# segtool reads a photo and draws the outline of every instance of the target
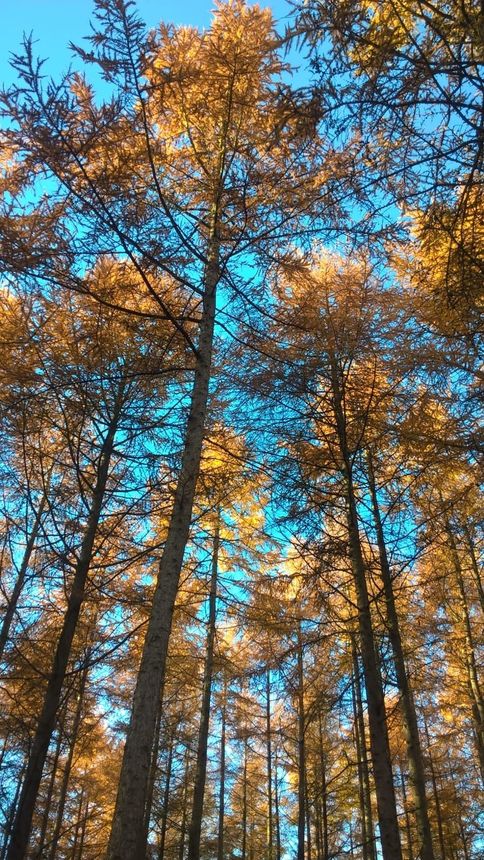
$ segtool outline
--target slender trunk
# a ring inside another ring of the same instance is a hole
[[[326,757],[324,748],[323,733],[323,727],[321,714],[319,714],[319,752],[321,776],[321,838],[322,860],[328,860],[329,856],[329,841],[328,818],[328,799],[327,790],[326,767]]]
[[[224,684],[223,699],[221,713],[221,744],[220,767],[219,805],[218,828],[217,851],[217,860],[223,860],[224,856],[224,831],[225,809],[225,780],[226,758],[226,688]]]
[[[393,589],[393,583],[380,511],[374,473],[372,454],[368,450],[367,457],[369,486],[372,502],[373,515],[377,538],[380,566],[386,605],[386,618],[389,636],[392,647],[397,684],[400,695],[409,770],[409,780],[412,794],[419,845],[419,857],[423,860],[434,860],[434,855],[426,792],[425,773],[413,693],[407,674],[403,647]]]
[[[178,856],[178,860],[183,860],[185,851],[185,847],[186,825],[187,821],[188,793],[189,772],[190,760],[188,747],[185,754],[185,763],[183,787],[182,810],[182,817],[180,827],[180,839]]]
[[[42,517],[47,501],[47,490],[50,478],[49,472],[47,486],[44,491],[35,515],[31,533],[27,542],[18,574],[11,594],[8,600],[7,606],[0,630],[0,661],[2,658],[8,639],[11,625],[14,618],[17,606],[25,581],[26,576],[41,524]]]
[[[368,764],[366,754],[366,742],[361,693],[361,687],[359,681],[359,668],[355,646],[353,642],[353,662],[352,697],[354,720],[355,748],[356,747],[360,813],[361,821],[361,837],[363,860],[374,860],[373,832],[369,783]]]
[[[170,791],[170,786],[172,770],[174,743],[174,738],[172,735],[169,746],[165,785],[163,798],[162,815],[162,825],[160,835],[160,840],[158,852],[158,856],[159,860],[163,860],[164,855],[168,818]]]
[[[278,772],[278,753],[277,744],[276,742],[274,766],[274,812],[276,844],[276,860],[281,860],[281,842],[280,819],[279,789]]]
[[[478,676],[474,642],[467,602],[460,559],[450,523],[446,521],[446,528],[455,570],[459,594],[459,600],[461,611],[462,625],[464,630],[465,644],[465,655],[468,678],[469,693],[472,704],[472,710],[474,725],[474,732],[481,776],[484,784],[484,701]]]
[[[2,851],[0,855],[0,860],[5,860],[7,850],[9,837],[13,824],[23,778],[27,767],[27,761],[26,759],[19,774],[15,792],[8,815],[7,815],[4,827],[4,841],[2,847]]]
[[[246,860],[247,836],[247,754],[248,744],[247,735],[245,735],[244,740],[243,776],[242,814],[242,837],[241,856],[241,860]]]
[[[57,769],[63,737],[63,720],[59,718],[59,728],[50,777],[48,787],[46,800],[42,817],[42,821],[38,848],[36,852],[36,857],[41,858],[43,855],[45,847],[45,840],[50,814],[54,787],[57,774]]]
[[[305,802],[306,814],[306,856],[307,860],[312,860],[312,841],[311,818],[311,806],[309,798],[310,797],[308,789],[307,773],[307,769],[305,769],[305,796],[306,804]]]
[[[208,741],[214,655],[214,645],[216,626],[217,583],[219,542],[220,516],[218,512],[214,536],[209,602],[209,614],[202,697],[195,777],[191,817],[189,829],[188,850],[188,860],[199,860],[201,832],[206,775]]]
[[[64,816],[64,811],[73,759],[75,747],[80,726],[85,689],[89,670],[90,648],[86,656],[85,666],[81,674],[76,709],[73,722],[69,750],[64,770],[59,800],[56,817],[56,821],[49,854],[49,860],[54,860],[56,853]]]
[[[437,824],[441,856],[441,860],[446,860],[446,844],[443,829],[443,821],[436,776],[433,759],[431,751],[431,742],[427,722],[424,715],[423,722],[427,745],[427,755],[429,763],[429,769],[431,776],[435,807],[436,809]]]
[[[298,712],[297,733],[298,755],[298,817],[297,840],[297,860],[304,860],[305,854],[305,835],[306,819],[305,806],[306,802],[305,791],[305,717],[304,690],[304,677],[303,654],[301,621],[297,620],[297,669],[298,691]]]
[[[474,545],[471,533],[467,525],[465,525],[464,530],[469,550],[473,572],[478,592],[481,609],[484,613],[484,588]]]
[[[214,331],[216,286],[219,279],[218,244],[214,239],[207,268],[196,366],[181,466],[164,551],[160,562],[157,582],[139,669],[118,787],[118,792],[108,851],[108,860],[144,860],[146,844],[143,824],[157,711],[165,668],[174,607],[185,550],[189,535],[195,491],[199,471],[208,399]]]
[[[77,859],[74,849],[72,855],[72,860],[83,860],[83,854],[85,838],[86,833],[89,810],[89,800],[87,796],[86,798],[85,807],[82,813],[82,807],[80,807],[81,820],[80,825],[81,823],[79,842],[79,846],[77,854]]]
[[[33,742],[7,856],[8,860],[21,860],[25,857],[32,824],[32,820],[47,753],[54,729],[65,677],[79,617],[85,594],[87,579],[92,560],[94,543],[99,523],[108,477],[116,430],[120,414],[123,387],[122,385],[103,445],[98,465],[97,477],[91,500],[89,513],[59,638],[56,647],[53,664],[49,678],[35,737]]]
[[[349,552],[357,601],[360,646],[364,675],[368,710],[370,741],[383,860],[402,860],[402,856],[394,785],[382,678],[376,654],[373,627],[366,575],[366,566],[364,561],[359,532],[357,508],[353,481],[352,460],[347,442],[345,417],[342,403],[343,396],[339,386],[337,367],[332,361],[333,404],[341,456],[347,508],[347,521]]]
[[[267,854],[268,860],[273,860],[273,808],[272,785],[272,749],[271,726],[270,670],[271,668],[267,667],[266,674],[266,749],[267,771],[268,812],[267,831]]]
[[[361,548],[352,479],[349,471],[347,478],[348,526],[350,552],[357,598],[360,645],[364,675],[368,710],[371,755],[372,759],[382,851],[384,860],[401,860],[401,848],[386,715],[382,678],[375,651],[375,645],[369,598],[366,580],[366,571]]]
[[[322,824],[321,817],[322,819],[321,808],[321,802],[319,797],[316,797],[314,805],[315,811],[315,832],[316,854],[317,860],[322,860],[323,855],[322,838]]]
[[[407,795],[405,781],[404,771],[401,762],[399,767],[402,790],[402,795],[405,818],[407,841],[407,846],[408,860],[414,860],[413,849],[412,845],[413,841],[412,834],[412,830],[410,821],[410,817],[408,809]]]
[[[148,840],[153,800],[154,790],[158,766],[158,761],[160,746],[161,718],[162,714],[162,695],[160,695],[160,703],[156,722],[154,744],[151,759],[149,779],[148,783],[147,798],[144,819],[144,828],[145,840]]]
[[[84,792],[84,786],[81,789],[78,807],[77,812],[76,822],[74,830],[74,836],[72,850],[71,855],[73,859],[76,857],[78,844],[79,836],[81,829],[82,816],[83,812]],[[55,857],[55,851],[54,854]]]

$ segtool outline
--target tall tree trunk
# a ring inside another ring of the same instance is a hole
[[[218,569],[220,516],[218,512],[215,528],[212,558],[212,568],[210,585],[208,629],[206,647],[200,722],[199,728],[195,777],[191,817],[189,829],[188,848],[188,860],[199,860],[201,832],[206,775],[209,727],[214,655],[214,646],[216,627],[217,581]]]
[[[297,625],[297,679],[298,687],[297,689],[298,701],[297,736],[298,756],[298,815],[297,838],[297,860],[304,860],[305,856],[306,803],[305,788],[306,790],[305,769],[305,719],[303,651],[301,622],[298,618]]]
[[[446,860],[446,842],[443,830],[443,821],[436,775],[431,748],[432,747],[427,722],[424,714],[423,721],[424,728],[427,744],[427,755],[429,763],[429,769],[431,776],[434,800],[436,811],[438,833],[441,856],[441,860]]]
[[[54,860],[56,853],[64,817],[64,812],[75,747],[81,721],[82,711],[84,700],[84,695],[89,669],[89,663],[91,652],[89,648],[85,660],[85,666],[81,673],[78,696],[71,733],[71,737],[67,759],[65,764],[61,787],[56,817],[56,823],[50,845],[49,860]]]
[[[46,833],[50,815],[53,794],[61,748],[64,735],[63,730],[63,720],[61,716],[58,722],[59,726],[57,740],[55,748],[51,773],[48,785],[46,801],[44,807],[38,847],[35,857],[42,858],[44,854]]]
[[[246,860],[247,844],[247,767],[247,763],[248,741],[247,734],[245,734],[244,739],[243,775],[242,813],[242,837],[241,856],[241,860]]]
[[[369,772],[365,727],[360,678],[360,670],[354,637],[352,637],[353,676],[352,681],[352,692],[357,760],[362,837],[363,860],[375,860],[375,850]]]
[[[267,834],[267,854],[268,860],[273,860],[273,808],[272,785],[272,747],[271,724],[271,709],[270,684],[271,680],[270,675],[270,668],[267,666],[266,675],[266,751],[267,773],[268,809]]]
[[[159,860],[163,860],[165,849],[166,834],[167,830],[169,806],[170,794],[170,786],[172,770],[174,743],[174,735],[172,735],[170,740],[168,754],[165,784],[162,809],[162,824],[161,828],[158,855]]]
[[[274,814],[276,845],[276,860],[281,860],[282,853],[281,850],[281,840],[280,817],[279,789],[278,772],[278,750],[276,742],[274,766]]]
[[[119,393],[103,445],[98,463],[97,476],[91,499],[90,508],[61,630],[57,644],[43,704],[30,754],[7,856],[8,860],[21,860],[25,857],[32,824],[32,820],[47,753],[54,729],[68,663],[82,605],[84,600],[87,579],[92,560],[94,544],[102,509],[115,437],[121,410],[124,386],[121,384]]]
[[[181,465],[164,551],[160,562],[158,576],[134,696],[130,724],[128,729],[108,852],[108,860],[144,860],[146,843],[143,824],[157,711],[164,674],[173,614],[185,549],[189,535],[195,491],[200,468],[201,453],[207,410],[214,333],[216,287],[219,279],[219,260],[218,243],[214,238],[209,255],[206,276],[195,373]]]
[[[77,858],[76,855],[75,846],[73,846],[72,856],[72,860],[83,860],[83,853],[89,810],[89,797],[86,796],[84,811],[82,809],[82,803],[81,803],[79,812],[80,816],[80,822],[78,818],[78,823],[80,823],[80,829],[79,844],[77,852]]]
[[[329,840],[328,817],[328,800],[327,789],[326,766],[326,758],[324,746],[324,739],[322,717],[320,712],[318,721],[319,735],[319,757],[320,761],[321,785],[321,846],[322,860],[328,860],[329,856]]]
[[[13,825],[22,782],[23,777],[27,768],[27,760],[26,758],[18,777],[15,793],[7,815],[4,827],[4,840],[0,856],[0,860],[4,860],[7,854],[7,850],[9,842],[9,838]]]
[[[419,845],[418,853],[421,860],[434,860],[434,855],[426,792],[425,773],[413,693],[407,673],[399,622],[395,602],[392,577],[380,511],[374,471],[372,454],[369,449],[367,453],[368,475],[374,522],[376,531],[381,573],[385,597],[386,619],[393,654],[397,685],[400,694],[409,770],[409,778],[415,815]]]
[[[7,606],[0,630],[0,661],[2,657],[9,635],[11,626],[25,581],[31,558],[40,528],[43,514],[47,501],[47,494],[50,481],[50,472],[48,473],[47,486],[44,490],[38,507],[35,513],[32,529],[27,542],[18,574],[17,578],[8,601]]]
[[[459,600],[461,612],[461,619],[464,632],[466,669],[467,667],[469,693],[472,704],[472,712],[474,724],[474,732],[481,776],[484,784],[484,700],[478,676],[474,642],[466,596],[460,559],[450,523],[446,520],[446,529],[452,556],[459,594]]]
[[[162,695],[160,695],[160,700],[159,709],[156,722],[154,743],[151,760],[146,803],[144,818],[144,828],[145,840],[148,841],[153,801],[154,789],[156,781],[160,744],[161,721],[162,711]]]
[[[178,860],[183,860],[185,851],[186,824],[187,822],[188,794],[189,772],[190,763],[189,750],[187,747],[185,755],[184,781],[183,784],[182,807],[182,817],[180,827],[180,839],[178,856]]]
[[[83,810],[84,796],[84,786],[82,786],[80,794],[78,806],[77,811],[76,822],[74,830],[74,836],[72,850],[71,855],[73,859],[76,857],[78,845],[79,837],[81,831],[82,823]],[[55,857],[55,851],[54,854]]]
[[[399,767],[402,790],[402,795],[405,818],[407,841],[407,846],[408,860],[414,860],[412,831],[408,806],[404,771],[401,762]]]
[[[217,848],[217,860],[224,860],[224,834],[225,812],[225,781],[226,759],[226,721],[227,691],[226,684],[224,684],[223,697],[221,711],[221,742],[220,765],[219,805]]]
[[[345,488],[349,552],[357,601],[360,646],[364,675],[368,710],[371,753],[376,795],[383,860],[402,860],[400,837],[391,759],[382,679],[376,653],[370,604],[366,577],[367,573],[360,540],[356,499],[353,480],[353,459],[347,443],[345,417],[343,407],[343,395],[339,385],[337,365],[331,360],[334,413],[342,462],[342,472]]]
[[[473,539],[469,528],[466,523],[464,526],[464,530],[471,560],[472,568],[478,592],[480,605],[481,609],[484,614],[484,588],[482,580]]]

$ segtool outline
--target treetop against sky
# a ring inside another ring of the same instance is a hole
[[[2,24],[0,31],[0,83],[10,83],[16,75],[10,66],[9,59],[12,52],[16,52],[20,45],[24,34],[32,32],[37,44],[37,54],[48,59],[45,69],[46,74],[56,75],[64,70],[73,59],[68,46],[70,42],[80,43],[83,37],[89,34],[93,7],[93,0],[77,0],[68,4],[62,0],[24,0],[18,3],[5,2],[1,4]],[[140,15],[149,27],[155,27],[161,20],[179,25],[191,25],[204,28],[209,25],[214,4],[213,0],[184,0],[180,2],[173,0],[137,0],[136,5]],[[272,7],[275,20],[281,20],[288,14],[289,6],[286,0],[264,0],[259,5]]]

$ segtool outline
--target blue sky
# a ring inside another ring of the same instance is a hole
[[[37,42],[37,55],[49,59],[45,71],[55,76],[70,63],[69,41],[79,42],[89,31],[89,22],[93,7],[93,0],[3,0],[0,4],[1,16],[0,39],[0,83],[11,83],[13,76],[8,61],[9,53],[18,50],[24,32],[32,32]],[[137,0],[138,9],[148,25],[153,26],[161,20],[170,21],[177,24],[191,24],[202,27],[209,24],[213,0]],[[260,0],[260,5],[270,5],[277,20],[288,14],[289,6],[286,0]]]

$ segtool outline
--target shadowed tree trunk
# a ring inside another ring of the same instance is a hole
[[[355,642],[352,637],[353,675],[353,681],[352,688],[355,725],[355,738],[356,742],[359,791],[359,795],[361,815],[363,860],[376,860],[371,799],[371,795],[365,726],[360,678],[360,669]]]
[[[271,702],[270,693],[271,685],[270,670],[267,666],[266,675],[266,750],[267,772],[268,810],[267,839],[267,850],[268,860],[272,860],[273,856],[273,807],[272,784],[272,748],[271,725]]]
[[[353,457],[349,449],[346,434],[346,420],[343,407],[343,395],[339,381],[336,363],[330,359],[334,414],[341,457],[341,470],[344,482],[349,553],[357,601],[359,637],[368,709],[371,754],[377,802],[380,836],[384,860],[402,860],[402,856],[385,705],[383,685],[376,653],[373,626],[367,582],[367,572],[360,539],[356,499],[353,478]]]
[[[212,357],[216,288],[219,278],[219,261],[218,242],[213,238],[207,266],[196,366],[180,470],[164,549],[160,564],[136,685],[124,752],[108,852],[108,860],[145,860],[145,840],[144,819],[156,720],[164,674],[173,614],[186,545],[188,540],[196,485],[198,479],[207,408]]]
[[[89,669],[89,662],[91,651],[89,648],[85,658],[85,666],[81,673],[77,702],[72,728],[68,754],[64,769],[56,817],[56,821],[49,854],[49,860],[54,860],[56,854],[64,817],[64,811],[75,748],[80,725],[84,700],[84,695]]]
[[[215,529],[212,556],[212,567],[210,584],[208,628],[206,646],[200,722],[198,739],[196,767],[191,817],[189,829],[188,848],[188,860],[199,860],[201,832],[206,775],[208,742],[214,657],[214,646],[216,627],[217,584],[219,543],[220,516],[218,512]]]
[[[472,712],[474,724],[474,733],[482,782],[484,783],[484,701],[478,675],[474,639],[469,614],[461,564],[455,540],[450,523],[446,520],[446,530],[451,552],[457,582],[462,625],[464,632],[464,647],[468,681],[469,694],[472,704]]]
[[[298,814],[297,837],[297,860],[304,860],[305,856],[306,803],[305,754],[305,714],[304,691],[304,676],[303,653],[301,621],[297,620],[297,684],[298,708],[297,731],[298,761]]]
[[[160,860],[164,857],[166,836],[167,829],[170,794],[170,786],[172,771],[174,744],[174,737],[172,734],[169,745],[168,756],[166,770],[165,787],[164,787],[162,811],[162,822],[158,854],[159,860]]]
[[[31,558],[40,528],[43,514],[47,503],[47,495],[50,479],[50,471],[47,479],[47,483],[35,514],[34,521],[31,532],[26,545],[18,575],[11,594],[8,600],[7,606],[0,630],[0,659],[2,658],[6,644],[8,640],[10,629],[25,581]]]
[[[409,769],[409,777],[414,807],[418,838],[420,843],[419,854],[421,860],[434,860],[434,855],[426,792],[424,767],[413,694],[408,678],[398,617],[395,602],[392,578],[380,512],[371,451],[367,450],[368,477],[378,548],[381,573],[385,598],[387,627],[392,648],[398,689],[400,693]]]
[[[225,811],[225,781],[226,759],[226,720],[227,690],[225,682],[224,684],[223,697],[221,709],[221,732],[220,775],[219,798],[218,832],[217,845],[217,860],[224,860],[224,833]]]
[[[84,599],[88,574],[92,560],[94,544],[101,514],[105,494],[114,442],[120,416],[124,390],[124,382],[120,387],[113,414],[102,447],[98,463],[97,476],[91,499],[89,512],[61,630],[55,652],[54,659],[35,736],[32,745],[7,855],[8,860],[21,860],[25,857],[32,824],[32,820],[45,761],[55,725],[65,677],[80,613]]]

